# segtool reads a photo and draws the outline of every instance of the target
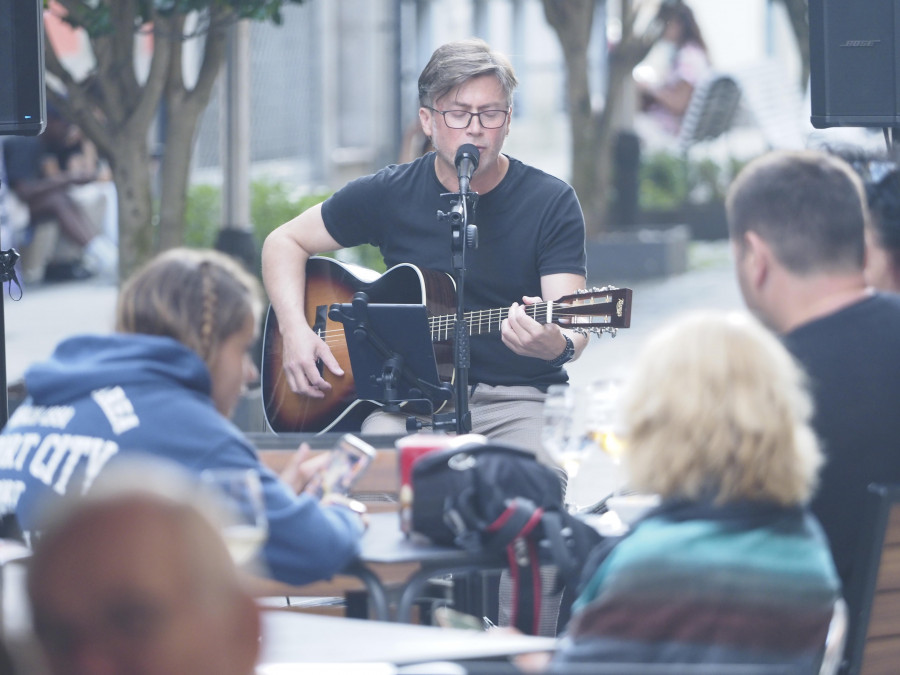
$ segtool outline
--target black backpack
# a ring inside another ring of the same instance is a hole
[[[513,625],[528,634],[537,634],[541,595],[540,562],[551,562],[559,570],[559,578],[571,594],[579,581],[582,567],[589,553],[601,540],[601,536],[592,528],[566,511],[559,473],[535,460],[533,454],[512,446],[491,443],[469,445],[429,453],[415,462],[412,471],[413,504],[412,511],[412,529],[439,544],[455,545],[474,552],[495,554],[508,565],[513,581]]]

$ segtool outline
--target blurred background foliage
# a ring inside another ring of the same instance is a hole
[[[312,206],[325,200],[331,193],[323,192],[296,196],[294,188],[290,184],[269,179],[251,181],[251,221],[257,250],[261,249],[264,240],[270,232]],[[185,216],[185,245],[193,247],[214,247],[221,228],[222,216],[222,195],[220,186],[207,184],[194,184],[189,188]],[[372,246],[364,245],[340,251],[340,258],[381,272],[385,269],[380,252]]]
[[[643,157],[640,165],[638,201],[640,211],[674,211],[688,204],[702,204],[723,203],[729,185],[745,162],[733,157],[721,163],[709,157],[693,160],[671,153],[657,152]]]

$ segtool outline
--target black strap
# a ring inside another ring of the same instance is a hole
[[[533,501],[518,497],[507,501],[505,510],[490,524],[484,528],[484,534],[485,548],[501,551],[517,538],[523,535],[527,535],[535,526],[534,519],[542,517]]]
[[[562,516],[559,512],[549,511],[543,514],[542,521],[544,534],[549,543],[551,554],[555,564],[565,585],[575,589],[579,580],[580,572],[578,562],[571,553],[568,542],[565,536]]]
[[[505,550],[512,580],[512,601],[511,624],[526,634],[538,635],[541,612],[542,590],[537,544],[543,510],[539,508],[531,501],[523,498],[516,498],[508,501],[506,509],[486,530],[486,547],[495,550]]]
[[[512,604],[511,623],[523,633],[534,635],[539,634],[542,599],[543,595],[536,541],[534,537],[518,537],[507,546],[508,562],[512,579],[513,600]]]

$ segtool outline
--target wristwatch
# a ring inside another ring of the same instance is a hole
[[[552,360],[546,362],[552,367],[560,367],[573,359],[575,353],[575,349],[573,341],[569,336],[564,334],[566,345],[562,353]]]

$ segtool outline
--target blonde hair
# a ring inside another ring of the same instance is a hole
[[[650,338],[642,352],[623,395],[622,411],[627,463],[633,488],[659,494],[664,498],[711,499],[717,503],[741,500],[771,501],[785,506],[806,503],[813,491],[822,457],[809,422],[813,407],[805,385],[805,375],[777,338],[748,315],[735,313],[701,312],[684,316]]]
[[[251,318],[257,323],[262,313],[262,292],[259,282],[234,259],[223,253],[207,249],[173,248],[158,255],[132,276],[124,285],[119,295],[116,316],[116,330],[120,332],[166,336],[176,339],[197,353],[208,364],[223,341],[243,329]]]

